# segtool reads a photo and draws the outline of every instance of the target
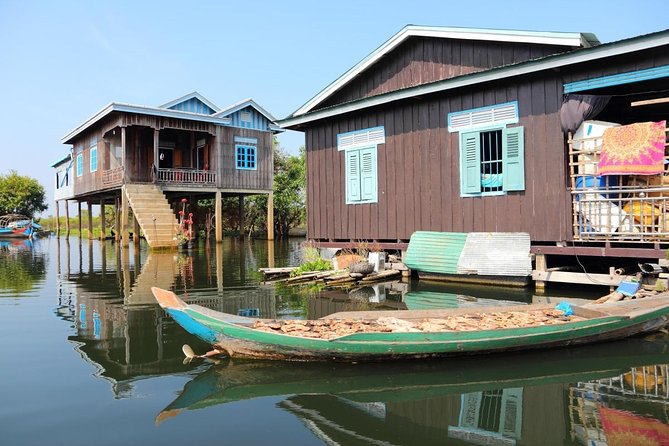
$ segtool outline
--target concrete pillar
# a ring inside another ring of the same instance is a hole
[[[106,235],[106,231],[105,210],[105,204],[104,200],[100,200],[100,238],[101,240],[105,240]]]
[[[55,207],[56,227],[56,232],[57,238],[60,234],[60,230],[59,211],[59,202],[57,199],[55,202]]]
[[[90,199],[87,203],[88,213],[88,236],[89,240],[93,240],[93,204],[91,200]]]
[[[69,238],[70,232],[70,228],[69,209],[69,204],[68,200],[65,200],[65,204],[66,232],[65,234],[66,238]]]
[[[274,240],[274,220],[273,197],[273,192],[270,192],[268,196],[267,207],[267,236],[268,240]]]
[[[127,196],[125,192],[125,186],[124,186],[121,193],[121,220],[120,224],[121,238],[122,241],[121,244],[124,248],[129,246],[128,227],[128,201]]]
[[[215,194],[215,234],[216,242],[218,243],[222,242],[222,201],[221,192],[218,190]]]
[[[240,225],[239,230],[239,234],[240,236],[244,236],[244,216],[245,218],[244,211],[244,197],[243,195],[239,195],[239,202],[238,206],[239,218],[239,223]]]

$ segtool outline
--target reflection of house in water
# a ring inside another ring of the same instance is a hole
[[[623,374],[610,378],[578,383],[569,387],[568,391],[569,413],[571,428],[571,440],[584,445],[607,445],[607,433],[611,437],[611,432],[606,432],[615,428],[603,421],[603,411],[621,409],[644,415],[644,417],[636,417],[634,424],[641,428],[640,420],[654,422],[658,421],[665,425],[664,433],[669,433],[669,389],[667,381],[669,377],[669,364],[636,367]],[[658,442],[654,443],[639,443],[640,444],[667,444]],[[638,435],[643,435],[643,432],[634,432]],[[629,419],[635,416],[628,414]],[[630,424],[624,427],[629,429]]]
[[[565,384],[520,388],[495,389],[406,401],[391,401],[383,403],[361,403],[331,395],[298,395],[285,399],[280,406],[302,419],[306,426],[317,436],[329,444],[442,444],[459,439],[469,444],[492,445],[563,445],[566,439],[564,429],[565,413],[563,393],[567,385]]]
[[[190,299],[215,309],[235,313],[241,308],[260,308],[263,314],[272,317],[276,314],[273,288],[244,287],[220,288],[192,291],[191,277],[197,269],[205,269],[201,258],[173,252],[147,252],[114,249],[114,245],[103,242],[85,243],[60,242],[57,238],[59,247],[57,260],[59,305],[56,312],[59,317],[72,322],[76,328],[76,334],[69,337],[82,357],[96,368],[96,375],[111,381],[114,394],[121,397],[132,392],[132,382],[150,376],[185,371],[181,346],[185,343],[197,342],[166,315],[155,302],[150,289],[154,286],[170,289],[187,284]],[[196,344],[195,348],[205,348]]]

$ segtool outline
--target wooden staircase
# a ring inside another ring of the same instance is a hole
[[[150,248],[155,248],[176,247],[177,243],[175,237],[177,232],[178,226],[176,217],[161,189],[157,185],[149,184],[127,184],[123,186],[123,193],[125,193],[131,208],[138,222],[144,236]]]

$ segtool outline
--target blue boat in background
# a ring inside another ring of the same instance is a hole
[[[9,215],[0,216],[0,238],[26,238],[31,239],[41,228],[41,226],[34,222],[32,219],[22,215],[16,214],[7,214]]]

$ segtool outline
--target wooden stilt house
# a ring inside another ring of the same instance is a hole
[[[221,196],[238,196],[242,206],[244,195],[269,194],[268,237],[273,238],[271,204],[273,181],[273,136],[280,130],[271,114],[250,98],[222,110],[196,91],[157,107],[112,102],[65,136],[61,142],[71,146],[71,155],[54,165],[59,185],[67,175],[68,189],[57,188],[56,201],[57,215],[60,201],[87,202],[89,206],[111,204],[121,208],[117,234],[124,234],[129,207],[135,218],[135,232],[141,231],[151,247],[174,246],[177,242],[176,202],[183,197],[198,198],[216,198],[216,222],[221,222]],[[216,239],[221,240],[221,225],[216,223]]]
[[[592,34],[407,26],[278,124],[282,127],[305,132],[308,176],[308,237],[324,246],[341,247],[362,240],[378,242],[382,247],[404,249],[415,231],[528,233],[532,251],[545,266],[545,256],[566,256],[655,259],[662,257],[669,241],[669,229],[664,229],[669,191],[663,171],[640,179],[629,176],[607,176],[603,182],[597,171],[601,142],[578,146],[592,153],[580,153],[573,140],[583,121],[594,119],[624,125],[647,121],[662,122],[669,116],[669,30],[604,44]],[[599,213],[615,198],[615,206],[627,210],[627,226],[593,225],[583,200],[593,202]],[[564,126],[570,115],[570,104],[583,110],[574,127]],[[593,100],[602,100],[606,103],[593,108]]]

